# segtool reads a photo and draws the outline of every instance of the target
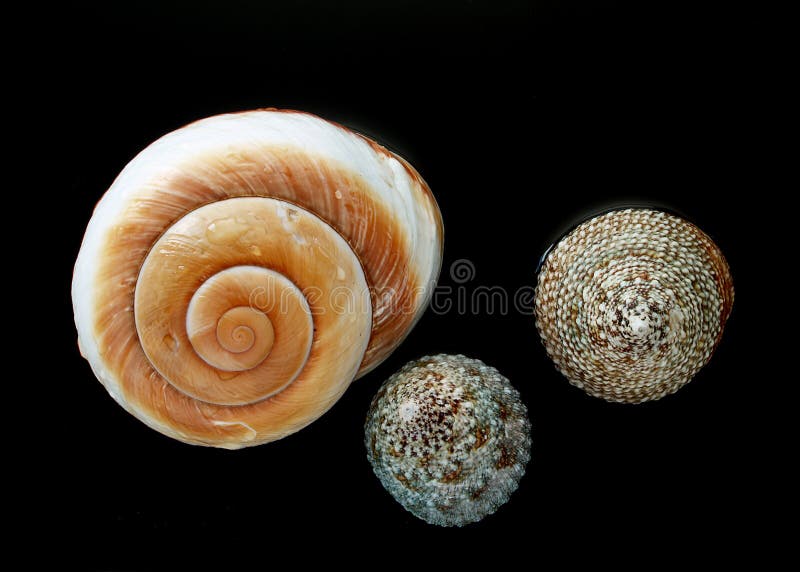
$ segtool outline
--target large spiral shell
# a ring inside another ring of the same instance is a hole
[[[81,352],[112,396],[131,413],[160,432],[189,443],[235,448],[276,440],[303,427],[324,413],[341,395],[353,379],[375,367],[399,344],[426,308],[441,265],[442,231],[440,212],[425,182],[406,162],[369,139],[306,113],[264,110],[206,118],[162,137],[130,162],[98,204],[87,229],[75,268],[72,295]]]
[[[557,367],[570,382],[590,394],[611,401],[635,403],[661,398],[687,384],[709,360],[720,339],[734,300],[732,279],[725,259],[713,241],[696,226],[683,219],[664,212],[646,209],[624,209],[598,216],[580,225],[554,246],[545,259],[539,274],[535,303],[536,323],[545,348]]]

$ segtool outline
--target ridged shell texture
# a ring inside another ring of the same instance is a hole
[[[530,425],[525,407],[510,382],[495,369],[478,360],[458,355],[437,355],[410,362],[386,381],[373,400],[366,420],[365,441],[368,458],[376,475],[389,493],[405,508],[416,516],[430,523],[445,526],[460,526],[478,521],[505,503],[516,489],[530,458]]]
[[[648,209],[624,209],[603,214],[581,224],[554,246],[547,256],[539,273],[535,304],[536,323],[545,349],[557,367],[570,382],[590,394],[610,401],[636,403],[657,399],[674,392],[690,381],[709,360],[720,339],[735,297],[731,275],[723,254],[710,238],[692,223],[665,212]]]

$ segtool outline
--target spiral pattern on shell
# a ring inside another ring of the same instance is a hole
[[[372,401],[365,427],[365,443],[370,464],[384,487],[406,510],[429,523],[445,526],[460,526],[478,521],[505,503],[516,489],[530,458],[530,426],[526,409],[512,385],[495,369],[478,360],[459,355],[437,355],[410,362],[386,381]]]
[[[235,448],[276,440],[305,426],[329,409],[355,377],[375,367],[398,345],[424,311],[439,272],[443,232],[438,207],[423,179],[404,161],[371,140],[309,114],[264,110],[206,118],[169,134],[149,146],[128,164],[98,205],[88,227],[76,264],[73,282],[73,303],[81,350],[102,383],[120,404],[154,429],[185,442]]]
[[[578,226],[552,248],[540,269],[535,301],[536,324],[547,352],[561,373],[574,385],[593,395],[610,401],[636,403],[657,399],[674,392],[690,381],[709,360],[720,339],[734,299],[732,279],[725,259],[713,241],[696,226],[674,215],[649,209],[624,209],[595,217]]]

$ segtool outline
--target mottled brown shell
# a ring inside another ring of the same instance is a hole
[[[435,355],[410,362],[386,381],[372,401],[365,426],[365,442],[368,459],[376,475],[389,493],[409,512],[430,523],[445,526],[462,526],[480,520],[504,504],[516,489],[530,458],[531,438],[527,410],[513,386],[495,369],[478,360],[459,355]]]
[[[581,224],[556,244],[546,257],[539,273],[535,304],[536,322],[544,346],[557,367],[572,384],[595,396],[611,401],[634,403],[657,399],[674,392],[690,381],[709,360],[720,339],[733,304],[734,292],[730,271],[723,255],[711,239],[694,225],[683,219],[665,212],[646,209],[625,209],[598,216]]]

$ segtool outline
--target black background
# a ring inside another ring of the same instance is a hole
[[[57,286],[50,358],[58,380],[47,395],[55,420],[39,459],[46,483],[42,504],[35,504],[36,537],[63,545],[62,558],[92,567],[148,569],[185,559],[202,564],[224,557],[267,567],[280,552],[299,564],[325,554],[337,562],[409,562],[431,547],[448,562],[487,557],[499,563],[517,555],[534,563],[554,554],[565,564],[582,555],[619,561],[638,553],[645,563],[699,551],[713,557],[746,552],[747,508],[757,500],[748,492],[755,448],[749,426],[762,401],[752,387],[756,365],[746,352],[752,242],[745,203],[731,198],[747,181],[745,90],[750,63],[746,30],[734,8],[700,10],[668,4],[629,8],[614,2],[474,2],[197,2],[59,9],[42,23],[48,58],[36,72],[50,98],[51,146],[59,151],[47,170],[58,173],[60,191],[51,206],[60,223],[58,267],[49,284]],[[441,208],[447,233],[441,285],[454,285],[448,271],[453,260],[470,259],[477,275],[466,287],[533,285],[539,255],[565,228],[589,212],[628,202],[664,205],[685,214],[716,240],[731,265],[738,297],[722,343],[709,365],[681,392],[654,403],[627,407],[591,398],[569,385],[553,368],[539,342],[532,317],[513,312],[506,315],[427,314],[405,342],[383,365],[355,384],[329,413],[306,429],[279,442],[235,452],[188,446],[150,430],[113,403],[77,351],[69,294],[72,266],[95,202],[135,153],[163,134],[204,116],[261,106],[307,110],[369,134],[409,159],[430,184]],[[465,529],[439,529],[418,521],[393,501],[370,471],[362,445],[363,420],[370,400],[383,380],[410,359],[438,352],[467,354],[497,367],[521,391],[533,424],[533,457],[519,491],[495,514]]]

